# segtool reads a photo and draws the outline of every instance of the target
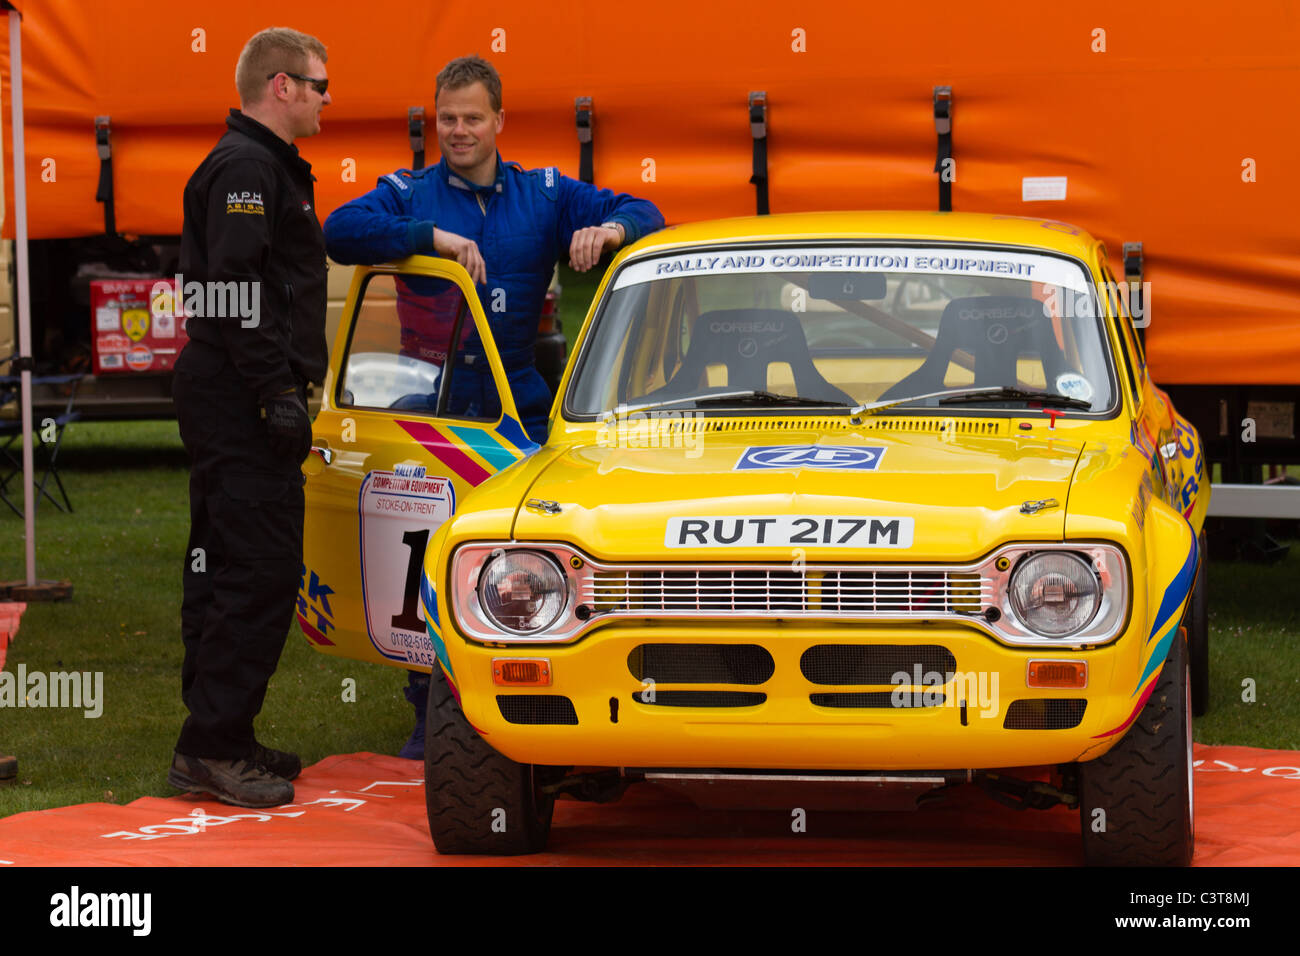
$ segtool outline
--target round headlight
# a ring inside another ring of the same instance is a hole
[[[563,611],[567,598],[567,580],[554,561],[543,554],[529,551],[508,552],[490,560],[481,573],[479,581],[480,604],[488,617],[494,624],[506,630],[518,633],[530,633],[543,630],[555,622]]]
[[[1011,603],[1017,616],[1031,630],[1048,637],[1064,637],[1085,627],[1095,616],[1100,605],[1100,585],[1096,574],[1085,560],[1073,553],[1048,551],[1037,553],[1023,560],[1012,574],[1009,590]]]

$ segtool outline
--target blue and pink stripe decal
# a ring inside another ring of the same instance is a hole
[[[506,416],[492,429],[469,425],[435,424],[425,421],[395,420],[397,424],[434,457],[447,466],[457,476],[472,486],[476,486],[498,471],[533,453],[539,446],[528,438],[519,422]],[[475,453],[483,463],[466,453],[466,448]]]
[[[1199,544],[1194,536],[1187,558],[1172,582],[1166,588],[1145,645],[1147,654],[1146,663],[1132,693],[1137,698],[1130,714],[1125,721],[1111,730],[1095,735],[1094,739],[1110,737],[1123,732],[1133,723],[1153,691],[1159,676],[1159,671],[1168,654],[1170,646],[1177,634],[1182,618],[1180,612],[1189,598],[1195,580],[1199,557]]]

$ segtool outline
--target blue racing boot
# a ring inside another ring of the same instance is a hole
[[[415,726],[408,740],[397,755],[409,759],[424,760],[425,742],[425,725],[430,683],[430,675],[413,671],[408,671],[408,684],[404,689],[404,694],[415,710]]]

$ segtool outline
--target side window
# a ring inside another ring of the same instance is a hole
[[[1119,307],[1121,314],[1125,320],[1123,324],[1127,340],[1136,362],[1139,383],[1143,382],[1143,374],[1146,368],[1146,362],[1142,340],[1137,334],[1135,322],[1132,318],[1127,298],[1119,296]],[[1107,280],[1114,285],[1114,279],[1107,269]],[[1127,289],[1127,284],[1123,286],[1114,286],[1118,289]]]
[[[336,396],[338,407],[399,410],[434,416],[492,420],[500,415],[500,406],[495,387],[464,293],[455,282],[440,277],[375,273],[368,276],[358,301]]]
[[[1109,268],[1104,268],[1104,275],[1107,286],[1103,299],[1111,317],[1120,347],[1121,359],[1134,400],[1135,406],[1141,404],[1142,393],[1134,365],[1136,353],[1133,330],[1121,297],[1117,294],[1120,288],[1115,282]]]

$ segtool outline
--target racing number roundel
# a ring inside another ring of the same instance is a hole
[[[434,651],[425,629],[423,612],[418,599],[425,549],[432,534],[455,510],[455,491],[449,478],[427,476],[423,466],[398,466],[395,471],[371,471],[362,482],[359,499],[362,578],[367,632],[376,649],[389,659],[430,666],[435,663]]]

